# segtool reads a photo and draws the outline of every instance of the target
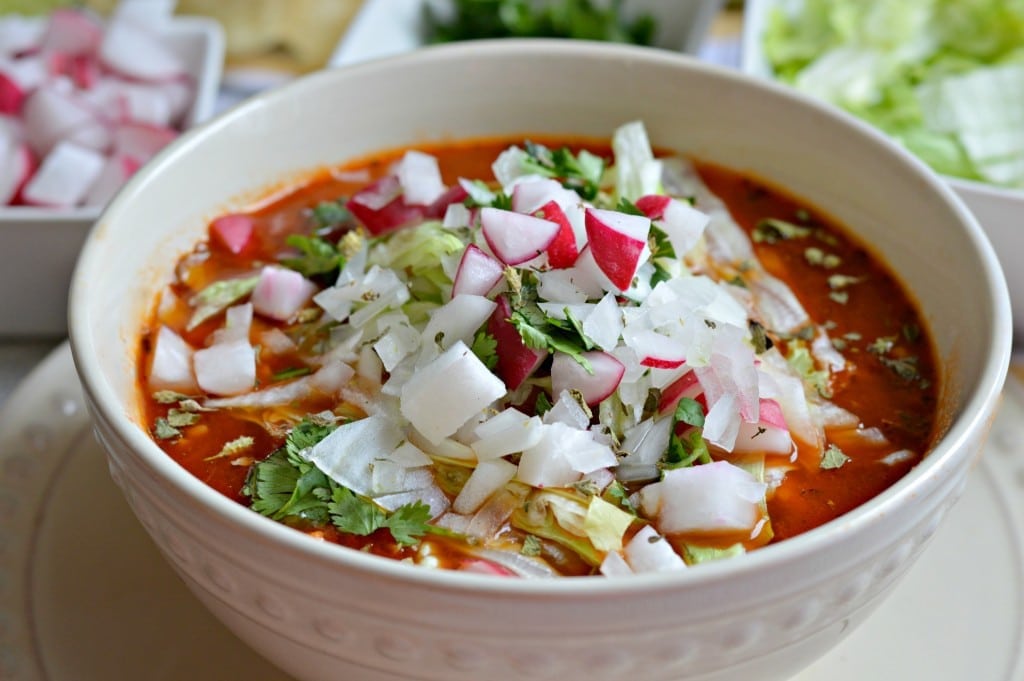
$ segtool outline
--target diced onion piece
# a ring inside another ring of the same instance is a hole
[[[296,271],[276,266],[265,266],[262,270],[258,281],[251,297],[254,308],[259,314],[281,321],[288,321],[308,302],[317,291],[317,286]]]
[[[723,461],[665,471],[662,481],[648,485],[639,492],[644,515],[655,519],[655,525],[663,534],[692,533],[712,533],[728,531],[748,531],[753,529],[761,517],[760,505],[764,499],[766,485],[756,481],[748,471]]]
[[[591,309],[589,314],[582,320],[583,331],[601,350],[610,351],[617,346],[619,338],[623,330],[623,317],[621,309],[612,294],[608,293]]]
[[[429,205],[441,196],[445,190],[436,157],[415,150],[411,150],[406,152],[396,168],[396,175],[402,188],[404,200],[407,204],[424,206]]]
[[[574,470],[568,458],[568,448],[572,446],[567,441],[571,434],[581,432],[556,422],[543,428],[542,437],[538,444],[523,451],[520,459],[517,477],[520,481],[538,488],[567,486],[580,479],[581,475],[579,471]]]
[[[373,472],[375,463],[397,448],[404,438],[402,431],[393,420],[383,415],[373,415],[340,426],[311,448],[299,454],[313,463],[330,478],[358,494],[372,497],[373,489]]]
[[[453,297],[449,302],[432,312],[430,319],[424,329],[422,336],[424,343],[438,342],[441,347],[446,349],[460,340],[468,344],[472,342],[474,334],[488,319],[497,307],[496,303],[480,295],[460,294]]]
[[[255,350],[247,340],[242,339],[214,345],[194,352],[193,365],[198,384],[205,392],[217,395],[235,395],[251,391],[256,378],[256,363]]]
[[[460,426],[484,408],[505,394],[505,386],[462,341],[457,341],[454,345],[418,371],[401,387],[401,412],[424,437],[431,442],[436,443],[456,432]]]
[[[542,423],[539,417],[534,416],[520,422],[511,424],[504,428],[494,432],[486,431],[488,434],[470,444],[480,461],[498,458],[509,454],[521,452],[537,444],[542,436]]]
[[[503,487],[516,475],[517,466],[502,459],[493,459],[486,461],[480,461],[453,502],[452,509],[458,513],[468,514],[476,511],[490,496]]]
[[[675,571],[686,569],[686,564],[665,538],[658,535],[654,528],[648,525],[638,531],[626,545],[624,550],[625,558],[635,573]]]
[[[607,553],[599,568],[602,575],[613,578],[627,576],[635,573],[630,566],[619,552],[612,551]]]
[[[586,430],[589,425],[590,418],[583,408],[568,391],[562,391],[550,410],[544,414],[543,420],[545,424],[562,423],[578,430]]]
[[[156,335],[153,351],[153,357],[148,376],[148,384],[151,391],[170,390],[187,394],[193,393],[198,389],[192,367],[193,349],[183,338],[166,326],[161,326]]]
[[[464,251],[458,266],[453,284],[452,293],[453,298],[461,294],[472,294],[480,296],[485,296],[502,280],[504,269],[500,262],[486,253],[474,244],[470,244]]]

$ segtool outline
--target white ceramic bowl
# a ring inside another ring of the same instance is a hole
[[[433,680],[619,678],[769,681],[788,677],[825,652],[871,612],[926,544],[961,492],[998,398],[1009,358],[1010,316],[1005,285],[994,254],[973,218],[946,186],[877,132],[776,87],[660,50],[570,42],[504,41],[433,48],[402,57],[314,75],[252,100],[185,136],[130,182],[103,215],[87,243],[75,274],[70,312],[72,349],[111,471],[139,519],[180,575],[212,612],[258,652],[300,679]],[[941,359],[941,419],[948,431],[926,460],[896,485],[860,508],[812,532],[739,558],[675,573],[616,580],[593,578],[533,581],[421,569],[312,540],[229,501],[188,474],[154,444],[139,421],[135,365],[140,324],[155,292],[169,279],[175,260],[205,234],[206,221],[318,166],[430,139],[537,133],[606,137],[615,126],[635,118],[644,119],[654,143],[768,178],[829,212],[853,229],[895,268],[918,297]]]
[[[96,206],[67,209],[54,209],[26,206],[0,207],[0,291],[12,292],[0,307],[0,337],[64,336],[67,330],[67,310],[68,292],[75,261],[88,232],[101,213],[101,207]],[[195,85],[195,97],[182,123],[185,129],[208,119],[214,111],[224,56],[224,38],[219,24],[207,18],[182,16],[167,19],[158,25],[169,46],[183,59]]]
[[[1024,339],[1024,260],[1020,257],[1024,250],[1024,190],[1005,188],[979,182],[946,176],[946,180],[973,213],[994,245],[1009,285],[1014,321],[1014,331],[1018,339]],[[741,69],[750,76],[774,80],[774,72],[764,53],[762,37],[766,28],[769,15],[774,7],[786,7],[792,4],[784,0],[745,0],[741,56]]]

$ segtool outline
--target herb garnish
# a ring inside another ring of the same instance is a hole
[[[593,200],[599,192],[601,179],[604,171],[604,159],[585,150],[574,155],[566,146],[552,151],[542,144],[525,141],[524,145],[527,155],[523,162],[524,169],[542,176],[558,179],[566,188],[574,190],[585,200]]]
[[[705,420],[703,409],[698,401],[688,397],[683,397],[679,401],[673,414],[672,432],[667,450],[659,466],[664,469],[672,469],[692,466],[695,462],[705,463],[711,463],[711,459],[707,444],[702,436],[702,430]],[[693,427],[683,431],[683,435],[679,434],[679,424],[683,424]]]
[[[204,288],[190,299],[190,304],[196,308],[185,329],[191,331],[206,321],[247,296],[255,289],[259,276],[255,276],[217,281]]]
[[[281,258],[281,264],[302,274],[307,277],[314,277],[318,275],[336,275],[344,265],[345,259],[337,246],[320,237],[292,234],[287,237],[286,243],[300,252],[298,256]]]
[[[485,365],[489,369],[493,370],[497,365],[497,340],[484,327],[476,332],[470,349]]]
[[[839,448],[833,444],[829,444],[822,454],[820,462],[820,469],[825,470],[838,469],[847,463],[851,459]]]
[[[753,232],[753,241],[757,243],[773,244],[783,240],[807,237],[812,233],[812,229],[783,220],[771,218],[759,220]]]

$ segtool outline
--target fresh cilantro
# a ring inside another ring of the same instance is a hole
[[[583,334],[580,323],[557,319],[546,314],[536,303],[537,297],[535,287],[531,284],[522,282],[516,275],[516,285],[509,286],[513,289],[512,312],[510,321],[519,333],[524,345],[532,349],[561,352],[573,358],[589,373],[593,373],[593,369],[583,353],[594,347],[593,341]]]
[[[318,204],[311,210],[311,215],[318,230],[323,230],[337,227],[352,221],[352,215],[345,206],[346,200],[344,197],[336,201],[325,201]]]
[[[523,555],[533,557],[541,555],[542,551],[542,545],[540,539],[532,534],[527,534],[523,542],[520,552]]]
[[[576,156],[566,146],[553,151],[543,145],[527,141],[524,144],[527,155],[523,162],[524,170],[559,180],[565,188],[575,190],[584,200],[593,200],[599,192],[601,179],[604,171],[604,160],[585,150],[581,150]]]
[[[712,461],[707,444],[702,435],[701,428],[695,428],[682,437],[673,430],[668,449],[663,461],[658,464],[662,469],[671,469],[687,467],[700,463],[704,464]]]
[[[699,402],[692,398],[686,397],[682,397],[679,401],[674,412],[673,418],[676,423],[682,422],[695,427],[703,427],[705,420],[704,412]]]
[[[222,280],[212,283],[192,297],[190,303],[195,309],[185,329],[191,331],[201,324],[247,296],[255,289],[260,276],[256,275],[250,277]]]
[[[493,370],[497,365],[497,341],[487,330],[482,328],[476,332],[470,349],[484,364],[487,368]]]
[[[282,381],[307,375],[311,373],[312,369],[306,366],[300,367],[293,367],[274,373],[272,377],[272,381]]]
[[[300,255],[280,258],[281,264],[307,277],[336,274],[344,266],[345,258],[336,246],[319,237],[293,234],[287,237],[286,241],[287,245],[298,250]]]
[[[153,435],[158,439],[164,440],[177,438],[181,436],[181,432],[176,428],[170,425],[166,418],[160,417],[155,420],[153,431]]]
[[[851,459],[839,448],[833,444],[829,444],[822,454],[820,462],[820,469],[825,470],[838,469],[847,463]]]
[[[630,215],[645,216],[645,214],[637,207],[635,203],[624,197],[620,197],[619,201],[614,210],[618,212]]]
[[[537,394],[534,407],[534,413],[539,416],[542,416],[548,412],[553,406],[549,397],[546,392],[540,391]]]
[[[511,196],[499,191],[495,193],[494,198],[491,202],[490,206],[496,208],[504,210],[512,210],[512,201]]]
[[[430,530],[429,521],[431,517],[430,506],[420,501],[399,507],[385,520],[385,524],[398,544],[409,546],[418,544],[419,538]]]
[[[615,480],[606,488],[603,496],[605,500],[617,505],[619,507],[634,515],[638,513],[636,508],[630,500],[627,490],[620,481]]]
[[[895,345],[897,338],[894,336],[882,336],[877,338],[868,346],[867,350],[872,353],[878,355],[884,355],[891,351]]]
[[[417,545],[420,537],[428,531],[430,516],[430,507],[419,501],[402,506],[389,515],[372,501],[361,498],[346,488],[338,486],[334,491],[331,501],[328,505],[331,521],[339,530],[359,536],[367,536],[382,528],[387,528],[397,543],[404,546]]]
[[[312,420],[304,420],[294,427],[287,436],[285,447],[289,456],[297,457],[299,453],[314,446],[335,430],[336,426],[317,422]]]
[[[790,366],[802,377],[805,382],[816,390],[822,397],[829,399],[832,395],[830,385],[830,372],[826,369],[818,369],[813,357],[807,347],[801,344],[792,348],[787,359]]]
[[[652,287],[663,281],[667,281],[673,278],[673,274],[666,267],[665,262],[673,262],[677,260],[677,256],[666,232],[657,225],[652,222],[649,233],[649,248],[651,252],[650,261],[655,268],[650,283]],[[624,197],[620,202],[620,207],[624,203],[629,203],[635,210],[640,211]]]
[[[755,242],[773,244],[784,240],[807,237],[812,233],[811,228],[798,225],[783,220],[770,218],[761,220],[756,224],[752,235]]]

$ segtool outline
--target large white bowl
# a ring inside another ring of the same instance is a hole
[[[993,244],[1006,276],[1011,297],[1015,333],[1018,339],[1024,339],[1024,250],[1024,189],[1012,189],[970,180],[946,176],[946,180],[973,213]],[[763,36],[772,8],[791,6],[787,0],[747,0],[745,4],[741,53],[741,70],[754,77],[774,79],[774,72],[763,50]]]
[[[506,41],[450,46],[315,75],[248,102],[184,137],[136,177],[106,211],[86,244],[73,283],[70,318],[72,348],[110,469],[140,521],[190,588],[227,626],[274,663],[301,679],[435,680],[620,678],[769,681],[791,675],[828,650],[873,610],[925,545],[961,492],[992,415],[1007,368],[1011,335],[1008,297],[995,255],[970,213],[943,183],[879,134],[826,107],[810,104],[784,90],[662,51],[596,44]],[[140,325],[154,293],[169,279],[176,258],[203,236],[207,220],[313,168],[388,148],[429,140],[528,133],[606,137],[615,126],[637,117],[645,120],[654,143],[768,178],[847,223],[897,270],[918,298],[941,359],[941,416],[947,432],[925,461],[892,488],[855,511],[804,535],[742,557],[670,575],[528,581],[422,569],[318,542],[234,504],[185,472],[153,443],[139,421],[135,360]]]

